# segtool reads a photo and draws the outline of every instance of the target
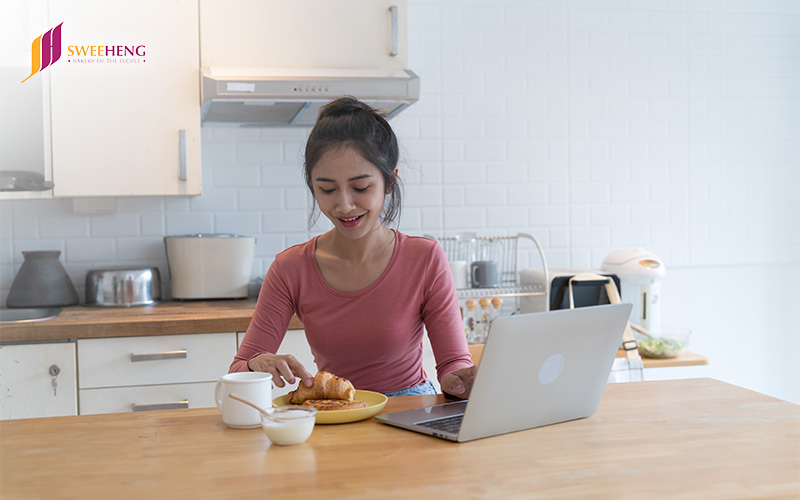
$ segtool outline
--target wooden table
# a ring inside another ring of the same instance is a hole
[[[0,499],[42,499],[249,498],[420,498],[709,498],[797,498],[800,494],[800,406],[710,379],[609,384],[597,413],[591,418],[459,444],[453,443],[380,424],[371,419],[353,424],[318,425],[306,444],[288,447],[272,446],[260,430],[235,430],[224,427],[217,409],[205,409],[0,421]],[[386,413],[443,400],[441,395],[391,398],[385,409]]]

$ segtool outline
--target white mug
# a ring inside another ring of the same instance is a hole
[[[255,409],[239,401],[228,397],[229,394],[234,393],[244,397],[262,408],[268,408],[272,406],[272,375],[264,372],[237,372],[224,375],[216,384],[215,393],[215,398],[218,409],[222,412],[222,420],[228,427],[237,428],[254,428],[261,427],[260,413]]]
[[[462,261],[450,261],[449,263],[450,267],[455,283],[457,289],[468,288],[468,265],[467,261],[460,260]]]

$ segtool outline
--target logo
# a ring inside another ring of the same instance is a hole
[[[564,369],[565,365],[565,359],[563,355],[557,353],[548,357],[541,365],[538,372],[538,379],[542,385],[546,385],[552,383],[560,376]]]
[[[53,64],[58,61],[61,55],[61,29],[63,22],[35,39],[32,43],[31,50],[32,54],[31,73],[26,79],[20,83],[23,83],[40,71]]]
[[[146,46],[142,44],[122,44],[118,42],[114,44],[68,45],[66,49],[67,63],[82,65],[128,65],[146,63]],[[62,23],[33,40],[31,47],[31,74],[20,83],[23,83],[39,72],[52,65],[62,57]]]

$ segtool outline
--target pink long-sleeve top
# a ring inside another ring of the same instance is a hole
[[[377,280],[364,289],[350,293],[339,292],[330,287],[323,278],[315,259],[316,237],[305,243],[291,247],[278,255],[266,275],[252,319],[240,348],[230,368],[231,372],[248,371],[247,361],[262,352],[276,353],[294,312],[302,322],[308,343],[318,368],[349,379],[357,389],[387,392],[413,387],[429,380],[422,366],[423,333],[427,330],[435,358],[438,379],[455,370],[472,366],[461,319],[454,282],[445,254],[437,242],[396,232],[395,248],[388,266]],[[313,367],[305,367],[313,374]]]

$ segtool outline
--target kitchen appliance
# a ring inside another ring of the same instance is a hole
[[[171,279],[172,299],[184,300],[227,298],[243,298],[248,296],[255,246],[255,237],[235,234],[203,234],[165,236],[165,243]]]
[[[79,296],[70,278],[59,259],[61,251],[47,251],[22,251],[24,261],[13,281],[8,294],[6,304],[10,308],[24,308],[57,307],[79,304]]]
[[[305,0],[301,2],[255,2],[248,0],[231,0],[224,2],[204,0],[200,2],[201,117],[204,122],[216,122],[286,126],[306,126],[315,124],[320,106],[336,98],[350,96],[365,102],[390,118],[418,100],[420,92],[420,79],[408,66],[408,8],[406,0],[394,0],[331,2],[327,0]]]
[[[524,285],[546,286],[549,292],[549,310],[569,309],[569,279],[576,275],[592,272],[588,270],[572,268],[556,268],[550,269],[547,277],[541,270],[533,269],[524,269],[520,271],[520,283]],[[582,307],[609,304],[610,300],[605,290],[606,281],[581,281],[573,283],[573,295],[575,307]],[[545,300],[545,296],[531,296],[520,298],[520,312],[524,313],[531,312],[540,312],[548,310]],[[618,290],[620,286],[620,279],[614,274],[600,274],[612,278]],[[551,279],[548,284],[543,283],[546,278]]]
[[[661,312],[660,295],[661,281],[665,275],[665,266],[661,259],[654,254],[640,247],[629,249],[620,249],[609,254],[603,261],[602,268],[604,272],[613,273],[619,276],[621,285],[619,288],[622,301],[631,302],[633,306],[630,321],[652,332],[659,332],[661,325]]]
[[[245,123],[267,125],[313,125],[321,107],[331,100],[347,95],[355,97],[376,109],[389,119],[419,99],[420,86],[419,77],[410,70],[394,69],[338,69],[226,68],[212,67],[203,69],[202,86],[202,121],[209,122]]]
[[[138,268],[122,267],[117,268],[89,270],[86,276],[85,287],[86,305],[110,307],[151,305],[157,303],[161,298],[161,284],[160,273],[157,267]]]

